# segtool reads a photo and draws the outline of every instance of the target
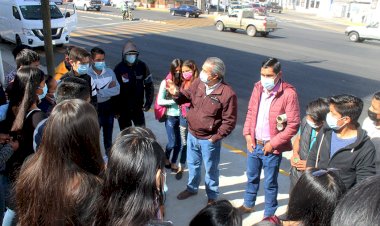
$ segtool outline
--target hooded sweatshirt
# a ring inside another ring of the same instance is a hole
[[[375,148],[373,144],[365,131],[359,127],[357,128],[358,132],[356,141],[353,143],[345,147],[338,150],[331,156],[330,156],[332,129],[328,127],[324,127],[318,135],[316,141],[311,150],[307,160],[307,167],[328,168],[333,168],[337,169],[337,173],[343,181],[347,189],[349,189],[361,181],[370,176],[375,175]]]

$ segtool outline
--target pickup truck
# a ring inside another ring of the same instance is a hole
[[[275,31],[277,28],[277,23],[275,17],[257,15],[254,10],[234,10],[231,14],[219,16],[215,19],[215,26],[218,31],[223,31],[227,28],[233,32],[238,29],[246,31],[248,36],[254,37],[259,32],[261,36],[265,37],[271,32]]]
[[[376,40],[380,41],[380,25],[379,21],[375,21],[366,26],[351,26],[346,28],[345,33],[349,38],[350,41],[357,42],[362,42],[367,39],[368,40]]]

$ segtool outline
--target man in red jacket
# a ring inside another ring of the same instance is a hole
[[[264,217],[269,217],[274,215],[278,205],[277,200],[278,186],[277,179],[283,151],[292,150],[291,139],[297,132],[299,126],[300,120],[298,99],[295,88],[282,80],[281,63],[275,58],[268,58],[262,63],[261,74],[261,80],[255,84],[250,100],[243,131],[246,140],[248,152],[247,163],[247,176],[248,180],[246,190],[244,197],[244,204],[238,208],[243,214],[253,212],[256,199],[259,187],[261,170],[264,169],[265,208]],[[276,122],[278,117],[283,118],[283,123]]]

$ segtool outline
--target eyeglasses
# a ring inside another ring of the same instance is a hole
[[[328,168],[326,169],[320,169],[316,171],[312,172],[312,175],[316,177],[319,177],[328,173],[329,172],[335,172],[340,170],[336,168]]]

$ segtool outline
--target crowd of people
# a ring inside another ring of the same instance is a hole
[[[161,82],[156,97],[156,104],[165,110],[162,119],[166,129],[168,141],[165,149],[160,146],[153,132],[145,126],[144,112],[148,111],[154,102],[154,87],[152,75],[147,64],[139,59],[138,47],[129,40],[123,48],[121,62],[113,69],[107,67],[105,50],[96,47],[88,51],[79,47],[67,47],[64,59],[56,68],[56,75],[47,75],[39,69],[40,57],[35,51],[18,45],[13,52],[17,68],[8,74],[0,88],[0,221],[4,226],[22,225],[173,225],[165,218],[166,170],[174,171],[176,180],[181,180],[186,166],[189,171],[186,188],[178,194],[177,199],[184,200],[198,194],[203,162],[205,170],[204,176],[207,198],[204,208],[191,220],[190,225],[241,226],[243,215],[254,211],[263,169],[265,198],[263,220],[255,225],[377,225],[380,221],[379,206],[380,160],[380,91],[373,96],[367,117],[361,127],[358,120],[363,108],[363,100],[352,95],[344,94],[314,99],[306,106],[306,115],[302,120],[296,88],[284,80],[280,61],[274,58],[267,58],[262,62],[259,81],[255,83],[249,103],[243,133],[247,146],[247,182],[242,206],[234,207],[228,200],[219,200],[219,168],[221,143],[236,127],[238,98],[233,89],[225,80],[226,66],[218,57],[208,57],[199,69],[194,60],[172,59],[167,76]],[[292,150],[289,197],[287,213],[280,217],[275,215],[278,207],[278,175],[283,152]],[[116,139],[112,140],[114,119],[119,123],[120,131]],[[100,129],[103,129],[103,144],[100,143]],[[102,155],[101,144],[105,151]]]

